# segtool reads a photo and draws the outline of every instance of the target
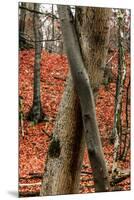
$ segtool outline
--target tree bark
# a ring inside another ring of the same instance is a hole
[[[20,131],[19,134],[20,132],[23,138],[24,136],[24,125],[23,121],[24,119],[23,106],[23,99],[20,95],[19,98],[19,123]]]
[[[19,31],[20,33],[24,33],[25,26],[25,22],[26,12],[25,10],[20,10],[20,14],[19,25]],[[27,3],[21,3],[23,7],[24,6],[25,8],[26,4]]]
[[[19,47],[21,50],[25,49],[34,48],[34,43],[31,41],[34,41],[34,37],[33,24],[33,12],[32,14],[26,11],[28,11],[28,10],[33,8],[34,6],[34,4],[32,3],[21,3],[21,6],[19,6],[20,10],[19,28]],[[21,9],[21,8],[25,8],[26,9]],[[30,41],[29,39],[30,37]]]
[[[62,31],[69,63],[70,63],[70,68],[74,83],[80,102],[82,113],[82,118],[84,129],[85,139],[88,150],[89,160],[90,158],[91,165],[93,172],[95,187],[96,191],[100,192],[108,191],[110,190],[109,179],[102,148],[99,133],[96,117],[94,101],[91,87],[87,72],[85,69],[80,50],[80,48],[76,32],[74,27],[73,20],[73,16],[71,12],[69,7],[65,6],[58,6],[58,10],[61,22]]]
[[[55,140],[56,137],[60,144],[60,153],[56,153],[57,157],[51,156],[54,152],[49,151],[46,163],[46,165],[42,182],[41,196],[45,195],[68,194],[74,194],[79,193],[79,188],[80,174],[84,151],[85,149],[85,144],[81,117],[79,100],[78,99],[73,85],[71,76],[69,74],[66,84],[66,88],[64,92],[61,104],[59,108],[58,114],[55,126],[52,143],[50,145],[51,148],[54,139]],[[101,74],[96,72],[98,67],[101,66],[95,64],[96,60],[95,56],[91,59],[89,60],[90,55],[92,56],[92,50],[98,54],[98,60],[105,65],[105,57],[106,53],[102,53],[104,49],[107,51],[108,46],[106,46],[109,34],[109,28],[107,28],[107,32],[103,32],[103,27],[107,25],[108,27],[109,18],[111,10],[107,9],[110,11],[106,13],[106,10],[102,8],[100,12],[99,12],[103,22],[104,12],[106,20],[107,18],[107,23],[103,24],[104,23],[98,23],[97,26],[91,26],[90,29],[91,32],[96,30],[97,32],[97,27],[101,29],[100,34],[104,34],[103,38],[105,38],[105,42],[99,47],[99,43],[94,47],[90,43],[94,34],[90,35],[90,40],[85,42],[89,43],[85,47],[84,43],[85,39],[84,39],[84,31],[85,33],[85,38],[88,34],[89,29],[85,29],[86,25],[93,22],[90,17],[86,18],[83,22],[82,28],[79,27],[79,20],[76,16],[76,22],[77,30],[78,34],[83,33],[83,36],[80,41],[81,43],[81,49],[84,62],[85,65],[91,78],[91,85],[95,94],[96,86],[100,84],[102,80],[100,79],[104,76],[101,75],[101,78],[96,78]],[[95,8],[94,11],[94,17],[96,17],[97,22],[97,12],[99,8]],[[85,8],[85,7],[79,9],[79,16],[80,18],[81,14]],[[89,8],[88,12],[92,12],[93,8]],[[91,75],[93,72],[95,79]],[[76,9],[76,14],[78,11],[78,9]],[[93,68],[89,70],[90,66]],[[103,75],[103,70],[100,70],[102,73]],[[83,14],[81,18],[85,16]]]
[[[84,138],[82,134],[82,129],[83,131],[80,109],[79,104],[74,87],[72,82],[72,78],[69,74],[66,84],[66,86],[61,103],[59,109],[53,134],[52,142],[50,144],[43,178],[41,192],[41,196],[48,195],[64,194],[68,194],[79,193],[79,187],[80,173],[83,156],[84,150],[83,146],[84,142],[83,143]]]
[[[41,42],[36,42],[42,39],[42,31],[40,25],[40,21],[39,14],[35,13],[34,14],[33,21],[33,25],[35,37],[35,54],[34,71],[34,89],[33,104],[31,109],[28,115],[28,119],[34,122],[35,123],[37,123],[43,120],[44,116],[41,105],[40,87],[40,68],[41,56],[42,46]],[[38,11],[39,9],[40,4],[34,4],[34,9]]]
[[[129,120],[128,115],[129,117],[128,113],[129,99],[130,92],[129,94],[130,88],[130,78],[129,76],[129,80],[126,91],[126,111],[125,109],[126,113],[126,127],[128,130],[129,126]]]
[[[26,42],[24,38],[22,41],[22,35],[24,35],[25,26],[25,22],[26,12],[25,10],[20,10],[19,23],[19,47],[21,50],[24,46],[25,41]],[[21,2],[22,6],[26,6],[26,3],[22,3]]]
[[[122,34],[125,32],[123,32],[124,20],[124,16],[123,12],[119,9],[118,14],[118,23],[119,27],[118,34],[118,69],[119,67],[118,74],[119,72],[118,78],[119,80],[118,85],[116,88],[117,91],[116,92],[115,107],[114,124],[112,133],[112,137],[115,138],[114,141],[114,149],[113,160],[113,164],[112,171],[114,177],[114,171],[116,171],[118,163],[118,153],[119,147],[121,144],[121,140],[120,142],[121,137],[121,133],[119,128],[121,119],[122,101],[124,87],[126,76],[126,71],[125,56],[123,44],[123,38]]]
[[[109,42],[110,26],[111,9],[105,8],[100,8],[80,7],[76,7],[76,28],[79,39],[82,55],[84,62],[86,68],[88,72],[91,85],[94,94],[95,100],[97,95],[97,94],[100,84],[102,84],[104,75],[104,71],[106,64],[107,54]]]

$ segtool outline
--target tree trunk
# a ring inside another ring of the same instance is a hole
[[[109,42],[109,36],[110,32],[109,29],[111,13],[111,9],[105,8],[100,8],[80,7],[76,7],[76,26],[80,44],[81,48],[82,55],[83,57],[84,63],[88,72],[91,84],[92,89],[94,94],[95,99],[97,95],[97,94],[100,84],[102,84],[104,75],[104,71],[106,63],[108,46]]]
[[[34,12],[33,25],[35,37],[35,55],[34,72],[34,89],[33,104],[31,109],[28,115],[28,119],[37,123],[43,120],[44,115],[42,109],[41,105],[40,88],[40,64],[41,58],[42,44],[43,43],[39,42],[42,38],[42,32],[40,27],[40,23],[39,14],[35,13]],[[38,11],[39,11],[39,5],[41,4],[34,4],[34,9]]]
[[[114,145],[113,162],[112,171],[113,177],[115,172],[118,166],[118,154],[119,148],[121,144],[120,138],[121,139],[120,125],[121,117],[122,103],[123,93],[126,76],[126,72],[125,55],[123,42],[123,38],[122,34],[124,34],[123,30],[124,24],[124,11],[123,11],[119,9],[117,17],[118,17],[118,24],[119,28],[118,33],[118,68],[119,68],[118,72],[118,76],[117,78],[119,79],[118,83],[118,87],[116,87],[116,94],[117,94],[115,98],[116,98],[115,103],[115,107],[114,122],[112,134],[112,138],[116,138],[114,140]]]
[[[84,130],[85,139],[88,151],[88,155],[90,160],[94,178],[95,186],[96,191],[99,192],[109,191],[110,187],[109,182],[109,178],[106,166],[103,152],[101,144],[99,132],[96,117],[95,109],[94,100],[91,87],[89,78],[88,77],[86,69],[85,69],[82,57],[80,50],[78,38],[75,30],[74,25],[73,16],[69,7],[70,6],[58,6],[58,10],[61,22],[62,29],[68,60],[70,64],[71,72],[73,79],[73,80],[80,102],[82,114],[82,118]]]
[[[82,134],[82,129],[83,131],[79,102],[73,87],[72,78],[69,74],[66,84],[67,84],[63,96],[59,109],[58,115],[56,121],[55,128],[54,128],[52,141],[50,144],[48,153],[47,158],[42,185],[41,196],[45,195],[68,194],[79,193],[79,187],[80,173],[83,156],[84,150],[83,146],[84,142],[83,143],[84,138]]]
[[[25,10],[20,10],[19,25],[19,47],[21,50],[24,46],[25,41],[26,42],[23,36],[22,38],[22,35],[24,35],[25,26],[25,22],[26,12]],[[22,6],[26,6],[26,3],[22,3],[21,2]]]
[[[129,101],[129,97],[130,93],[129,95],[130,87],[130,78],[129,76],[129,80],[126,91],[126,111],[125,109],[126,113],[126,127],[128,130],[129,126],[129,120],[128,115],[129,117],[128,113]]]
[[[19,47],[21,50],[25,49],[34,48],[34,43],[31,41],[34,41],[35,37],[34,39],[33,21],[33,12],[31,13],[30,11],[26,10],[29,9],[33,10],[34,4],[32,3],[21,3],[20,10],[19,28]],[[27,8],[25,9],[23,8]]]
[[[50,144],[49,151],[47,159],[42,183],[41,196],[45,195],[68,194],[74,194],[79,193],[79,188],[80,174],[84,151],[85,149],[85,144],[83,131],[82,124],[79,101],[76,95],[73,85],[71,76],[69,75],[66,85],[61,104],[59,108],[58,114],[55,126],[52,143]],[[91,79],[91,83],[94,93],[96,90],[96,85],[99,85],[103,76],[101,74],[101,78],[96,77],[98,76],[100,77],[100,73],[101,72],[97,73],[97,67],[100,66],[95,64],[96,60],[95,56],[89,60],[90,54],[92,57],[92,48],[98,55],[98,60],[105,65],[106,55],[106,51],[109,46],[104,45],[108,42],[109,30],[107,27],[107,32],[103,32],[103,37],[106,41],[99,47],[99,43],[94,47],[91,39],[88,41],[87,45],[84,45],[84,34],[80,41],[81,47],[84,63],[87,69],[88,69],[88,73],[96,75],[95,79],[92,78],[92,75],[90,75]],[[85,38],[88,34],[89,29],[85,29],[86,24],[93,22],[90,18],[84,18],[83,25],[79,28],[79,23],[80,18],[78,18],[86,8],[85,7],[81,8],[80,7],[76,9],[76,24],[78,33],[85,33]],[[110,8],[105,16],[106,20],[107,18],[107,23],[98,23],[97,26],[91,26],[90,31],[94,31],[98,28],[101,30],[100,35],[103,31],[103,27],[107,25],[108,26],[109,17],[110,13]],[[60,147],[57,154],[56,152],[57,157],[51,156],[53,153],[51,155],[52,144],[55,138],[59,141]],[[97,12],[99,8],[94,9],[92,8],[89,9],[87,7],[88,12],[92,12],[92,9],[94,10],[94,13],[98,13]],[[102,13],[107,11],[102,8],[100,14],[103,22],[104,15]],[[94,37],[94,33],[89,37]],[[104,47],[105,46],[105,53],[103,53]],[[83,14],[81,18],[85,16]],[[103,70],[101,70],[101,71],[103,75]],[[77,14],[78,10],[80,12]],[[94,16],[97,18],[96,14]],[[89,48],[90,45],[91,51]]]
[[[26,10],[20,10],[20,14],[19,23],[19,33],[24,33],[25,25],[25,24]],[[27,3],[21,3],[23,7],[24,6],[25,8],[26,4]]]

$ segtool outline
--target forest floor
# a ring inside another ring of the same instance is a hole
[[[24,136],[22,136],[21,131],[21,127],[19,127],[19,188],[20,196],[26,196],[28,192],[31,196],[34,195],[39,195],[41,184],[41,179],[44,169],[45,161],[47,153],[51,135],[54,125],[58,109],[62,96],[68,71],[68,66],[67,57],[56,54],[50,54],[46,52],[42,52],[41,71],[41,98],[42,106],[44,113],[48,116],[49,120],[48,122],[42,122],[36,125],[24,119]],[[108,165],[108,169],[111,170],[113,161],[113,145],[109,143],[109,139],[112,129],[113,125],[114,113],[114,99],[116,87],[115,80],[112,84],[111,82],[107,87],[103,86],[100,88],[96,104],[96,111],[99,128],[105,157]],[[29,50],[27,51],[21,51],[19,57],[19,94],[23,99],[23,107],[24,117],[28,112],[32,106],[33,92],[33,79],[34,57],[34,50]],[[80,189],[80,193],[89,193],[94,192],[94,186],[91,168],[88,158],[87,151],[85,149],[85,153],[81,173]],[[119,161],[119,168],[124,169],[130,168],[130,150],[127,156],[126,161]],[[125,180],[118,184],[121,190],[130,190],[130,178],[125,179]],[[126,131],[125,124],[125,106],[126,96],[124,90],[123,101],[123,111],[122,113],[123,129],[124,133]],[[126,55],[127,76],[125,85],[127,86],[128,82],[128,77],[130,73],[130,59],[129,55]],[[117,54],[111,61],[113,68],[113,73],[116,77],[117,67]]]

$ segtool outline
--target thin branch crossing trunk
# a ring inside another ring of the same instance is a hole
[[[66,83],[66,85],[61,102],[59,108],[52,139],[49,146],[42,182],[41,191],[41,196],[49,195],[74,194],[78,194],[80,190],[80,177],[85,146],[85,140],[83,130],[81,111],[79,100],[77,95],[74,86],[71,74],[69,73]],[[77,7],[75,19],[78,37],[80,41],[82,55],[84,63],[90,77],[91,84],[94,94],[96,94],[96,90],[102,82],[103,76],[103,70],[105,66],[106,60],[106,54],[108,46],[109,34],[109,22],[111,13],[111,9],[97,8]],[[92,26],[92,19],[94,16],[94,26]],[[98,38],[98,31],[99,33],[99,40],[95,40]],[[77,54],[77,48],[76,51]]]

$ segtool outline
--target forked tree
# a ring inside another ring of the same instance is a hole
[[[52,140],[49,147],[42,184],[41,192],[41,196],[45,195],[68,194],[72,194],[79,193],[80,172],[85,148],[85,141],[88,148],[89,156],[91,163],[95,185],[96,192],[103,191],[108,191],[110,190],[108,174],[102,149],[95,113],[95,105],[94,101],[100,84],[102,83],[106,60],[108,46],[109,32],[109,22],[111,13],[111,9],[97,8],[77,7],[76,10],[75,20],[73,19],[69,6],[58,6],[58,9],[61,22],[63,35],[71,70],[72,75],[69,73],[67,80],[67,85],[64,92],[57,117]],[[85,105],[87,105],[87,101],[86,96],[89,100],[88,109],[91,108],[91,113],[85,113],[85,108],[83,108],[83,101],[85,101]],[[83,84],[86,87],[82,90],[80,82],[84,79]],[[80,67],[80,71],[76,69],[75,67]],[[79,93],[78,85],[81,88]],[[91,129],[89,128],[89,124],[91,125]],[[77,78],[74,76],[77,74]],[[73,74],[73,80],[71,79]]]

